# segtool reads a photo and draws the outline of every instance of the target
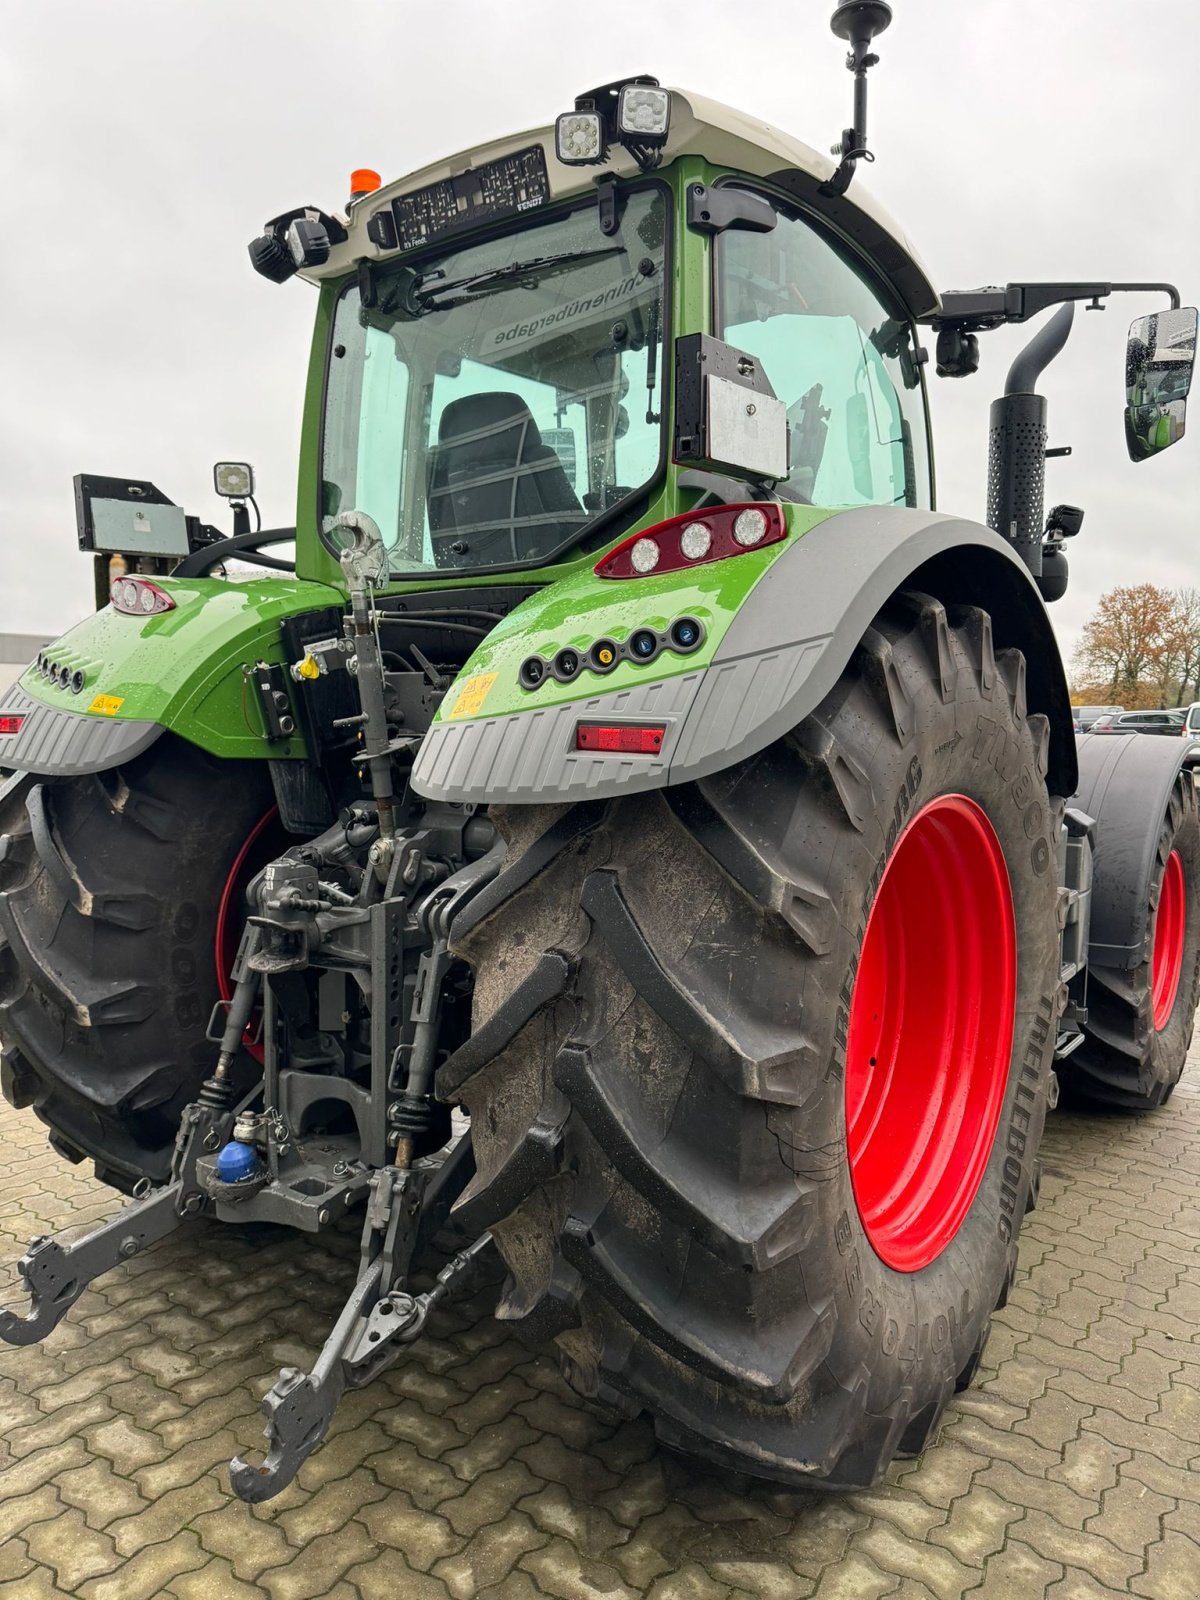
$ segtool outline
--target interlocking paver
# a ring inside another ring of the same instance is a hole
[[[5,1441],[13,1457],[19,1460],[49,1446],[60,1445],[83,1431],[89,1424],[111,1420],[114,1413],[108,1398],[104,1395],[94,1395],[90,1400],[77,1406],[63,1407],[46,1414],[35,1412],[36,1419],[5,1431]]]
[[[1139,1120],[1058,1115],[1048,1125],[1042,1202],[1024,1234],[1020,1270],[973,1389],[954,1401],[937,1439],[918,1461],[899,1463],[877,1491],[832,1497],[730,1481],[661,1451],[647,1422],[602,1416],[573,1399],[549,1351],[531,1352],[487,1314],[494,1287],[435,1317],[429,1336],[372,1387],[348,1395],[329,1438],[278,1500],[252,1510],[230,1498],[224,1463],[235,1448],[253,1454],[262,1442],[258,1401],[281,1361],[309,1363],[354,1274],[355,1244],[200,1223],[92,1287],[44,1346],[0,1351],[0,1595],[7,1600],[483,1600],[959,1600],[1198,1600],[1200,1573],[1200,1049],[1171,1106]],[[120,1201],[46,1150],[35,1121],[0,1107],[6,1185],[0,1207],[0,1295],[16,1295],[14,1264],[27,1236],[113,1213]]]
[[[203,1548],[211,1557],[224,1557],[239,1580],[249,1582],[257,1579],[263,1571],[281,1566],[295,1559],[298,1552],[288,1541],[282,1528],[270,1520],[269,1514],[257,1514],[227,1505],[223,1509],[194,1519],[192,1526]]]
[[[1044,1594],[1051,1584],[1062,1577],[1065,1568],[1058,1562],[1049,1560],[1018,1540],[1010,1538],[1003,1549],[988,1560],[983,1583],[971,1592],[971,1600],[1031,1600]]]
[[[268,1570],[260,1575],[258,1582],[274,1600],[326,1600],[334,1585],[353,1567],[378,1554],[378,1547],[362,1524],[351,1521],[335,1533],[322,1536],[308,1543],[299,1556],[286,1565]],[[407,1594],[405,1589],[396,1589],[394,1594]]]
[[[480,1591],[494,1587],[506,1579],[517,1562],[525,1555],[549,1542],[548,1537],[518,1508],[500,1522],[483,1527],[457,1554],[440,1559],[432,1568],[433,1576],[443,1583],[454,1600],[473,1600]],[[409,1548],[406,1543],[403,1547],[410,1560]]]
[[[521,1560],[521,1566],[530,1573],[544,1592],[561,1600],[638,1600],[647,1592],[642,1588],[633,1589],[622,1582],[613,1566],[589,1559],[564,1540],[556,1539],[549,1544],[527,1553]]]
[[[402,1491],[388,1490],[384,1499],[363,1509],[358,1516],[379,1547],[402,1549],[409,1564],[420,1571],[428,1571],[442,1558],[461,1551],[467,1543],[466,1535],[455,1531],[443,1515],[415,1506]]]
[[[748,1596],[750,1600],[804,1600],[814,1592],[815,1580],[800,1577],[792,1570],[779,1564],[746,1559],[737,1561],[714,1561],[709,1568],[717,1579],[729,1584],[735,1597]]]
[[[943,1546],[969,1567],[982,1567],[988,1558],[1003,1548],[1009,1526],[1022,1515],[1021,1509],[1000,1497],[990,1487],[976,1484],[971,1495],[965,1495],[955,1502],[945,1523],[930,1530],[929,1538],[932,1543]]]
[[[0,1543],[0,1582],[10,1587],[14,1593],[18,1580],[25,1578],[34,1570],[35,1563],[29,1555],[25,1543],[16,1537],[11,1537]]]
[[[85,1580],[113,1571],[123,1564],[124,1557],[110,1535],[89,1528],[79,1511],[62,1511],[52,1519],[27,1528],[24,1537],[25,1546],[33,1560],[50,1569],[59,1588],[70,1594],[76,1593]]]
[[[1181,1534],[1168,1533],[1161,1542],[1152,1547],[1148,1554],[1146,1571],[1132,1578],[1130,1587],[1135,1594],[1148,1597],[1152,1600],[1192,1600],[1197,1591],[1200,1568],[1200,1547]]]
[[[207,1558],[194,1533],[189,1530],[182,1530],[167,1542],[146,1545],[135,1556],[123,1562],[114,1572],[86,1583],[77,1592],[82,1600],[156,1600],[174,1578],[203,1566]]]

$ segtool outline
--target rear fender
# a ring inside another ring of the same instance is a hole
[[[44,777],[71,776],[107,770],[140,755],[168,728],[218,757],[296,761],[307,753],[301,735],[267,744],[242,669],[257,662],[282,663],[284,654],[280,623],[290,616],[345,603],[342,594],[321,584],[272,578],[237,584],[223,579],[155,579],[175,602],[175,609],[145,618],[122,615],[109,606],[78,624],[43,652],[52,662],[84,677],[81,693],[53,682],[31,666],[0,701],[0,710],[24,718],[19,733],[0,738],[0,768],[28,771]]]
[[[1151,932],[1149,890],[1154,876],[1160,836],[1170,797],[1181,769],[1200,765],[1200,747],[1191,740],[1133,734],[1127,735],[1084,734],[1078,737],[1079,789],[1073,805],[1095,819],[1089,946],[1090,964],[1130,971],[1145,961]]]
[[[1025,566],[1002,539],[980,524],[927,511],[892,507],[858,509],[829,516],[787,547],[745,597],[707,665],[666,679],[649,679],[633,688],[500,716],[434,723],[414,768],[413,787],[427,797],[470,802],[531,803],[612,796],[696,780],[753,755],[797,725],[833,688],[874,617],[898,589],[922,589],[947,604],[978,604],[991,614],[996,648],[1017,647],[1026,655],[1026,706],[1047,716],[1051,727],[1048,780],[1051,792],[1068,797],[1076,788],[1076,759],[1067,682],[1046,608]],[[660,754],[650,757],[577,752],[573,730],[580,721],[651,721],[666,728]]]

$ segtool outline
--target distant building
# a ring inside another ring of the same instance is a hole
[[[50,642],[50,636],[6,633],[0,632],[0,695],[4,692],[41,648]]]
[[[43,635],[27,635],[0,632],[0,664],[23,666],[29,662],[43,646],[50,642],[50,637]]]

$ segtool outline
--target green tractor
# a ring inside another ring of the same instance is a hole
[[[1181,423],[1197,323],[1167,284],[1034,283],[939,295],[906,238],[854,180],[866,152],[866,73],[890,9],[880,0],[846,0],[833,15],[855,77],[855,117],[831,160],[755,119],[640,76],[584,93],[553,125],[499,140],[387,185],[360,172],[345,214],[304,206],[275,218],[250,248],[259,274],[318,287],[294,529],[249,530],[252,473],[239,462],[217,468],[236,531],[225,539],[143,481],[78,478],[79,532],[112,599],[40,656],[0,705],[0,1031],[5,1096],[43,1118],[56,1149],[131,1196],[112,1220],[80,1238],[35,1240],[20,1264],[32,1305],[0,1314],[0,1336],[19,1344],[43,1338],[90,1281],[196,1216],[325,1230],[363,1208],[358,1281],[311,1374],[286,1370],[266,1399],[266,1460],[232,1463],[233,1488],[250,1501],[278,1493],[325,1434],[340,1394],[393,1362],[493,1246],[507,1271],[497,1314],[556,1347],[579,1393],[626,1415],[649,1411],[664,1444],[728,1468],[792,1484],[863,1485],[924,1445],[949,1397],[969,1383],[1012,1279],[1047,1107],[1064,1091],[1134,1111],[1160,1105],[1181,1073],[1200,987],[1200,829],[1188,741],[1074,738],[1067,686],[1045,603],[1063,594],[1077,508],[1042,513],[1047,414],[1037,377],[1066,340],[1074,307],[1128,288],[1167,299],[1131,345],[1130,393],[1164,370]],[[1054,312],[1014,365],[992,415],[987,525],[934,511],[925,331],[947,378],[977,369],[980,332]],[[447,1228],[457,1251],[423,1294],[410,1281],[416,1253]]]

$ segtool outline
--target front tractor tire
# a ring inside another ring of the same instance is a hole
[[[563,808],[507,808],[495,817],[509,844],[506,868],[455,925],[455,947],[476,969],[474,1035],[440,1070],[438,1092],[469,1109],[478,1174],[458,1204],[464,1224],[491,1227],[509,1273],[498,1314],[557,1344],[579,1391],[628,1414],[648,1410],[664,1443],[728,1468],[794,1484],[852,1487],[873,1483],[895,1455],[920,1451],[951,1394],[970,1381],[1013,1274],[1021,1218],[1032,1202],[1060,998],[1055,838],[1062,807],[1046,793],[1047,721],[1026,714],[1024,658],[993,649],[988,615],[905,593],[877,616],[837,686],[814,714],[763,753],[709,779],[653,794]]]
[[[167,1178],[180,1113],[214,1065],[216,1049],[204,1036],[218,995],[218,968],[236,948],[236,928],[228,926],[218,954],[218,922],[237,923],[236,891],[250,858],[245,849],[274,805],[265,763],[222,761],[168,733],[131,764],[107,772],[56,782],[21,775],[0,789],[0,1087],[14,1107],[31,1106],[49,1128],[51,1145],[72,1162],[92,1157],[99,1178],[126,1192],[145,1177],[158,1184]]]

